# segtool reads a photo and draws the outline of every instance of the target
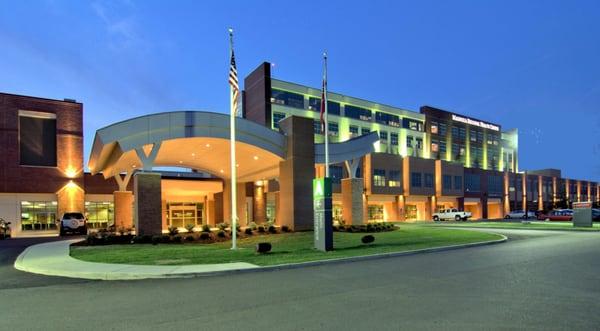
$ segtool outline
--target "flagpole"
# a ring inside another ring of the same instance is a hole
[[[230,185],[231,199],[231,216],[232,250],[237,249],[237,192],[236,181],[237,183],[236,164],[235,141],[235,127],[237,107],[237,97],[233,86],[230,85],[230,109],[231,113],[230,118],[230,139],[231,181]],[[230,47],[230,60],[233,55],[233,29],[229,27]]]
[[[326,50],[323,54],[324,66],[324,74],[323,78],[324,82],[323,86],[324,92],[323,94],[324,102],[323,101],[324,109],[325,143],[325,177],[328,178],[329,176],[329,140],[328,117],[328,113],[327,90],[327,53]]]

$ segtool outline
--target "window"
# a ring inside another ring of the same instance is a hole
[[[446,141],[444,140],[440,140],[439,143],[439,152],[443,154],[445,154],[447,150],[447,148]]]
[[[279,122],[285,118],[287,114],[278,112],[273,112],[273,128],[278,129],[279,127]]]
[[[413,137],[411,136],[407,136],[406,141],[406,146],[408,147],[412,147]]]
[[[481,191],[480,186],[480,175],[472,174],[465,174],[465,191],[470,192],[479,192]]]
[[[431,151],[434,152],[438,152],[439,150],[439,143],[437,139],[432,139],[431,144]]]
[[[419,137],[415,139],[416,143],[416,148],[418,149],[422,149],[423,144],[421,143],[423,143],[423,139]]]
[[[328,131],[329,135],[337,136],[338,134],[338,123],[334,122],[328,122]]]
[[[57,201],[21,201],[21,228],[23,231],[34,230],[41,230],[56,229],[57,211]]]
[[[457,190],[462,190],[463,185],[463,181],[462,176],[454,176],[454,189]]]
[[[421,173],[416,172],[412,172],[411,175],[411,187],[421,187],[422,185],[422,178]]]
[[[405,128],[416,131],[423,131],[423,122],[421,121],[411,119],[407,118],[403,118],[403,128]]]
[[[389,187],[400,187],[401,185],[401,172],[397,170],[390,170],[389,173],[389,179],[388,181]]]
[[[19,135],[20,165],[37,166],[43,166],[54,167],[57,165],[56,134],[56,118],[55,114],[47,113],[24,111],[19,111]]]
[[[345,116],[351,118],[363,120],[367,121],[371,121],[372,117],[372,112],[368,109],[363,108],[349,105],[345,105]]]
[[[471,129],[469,130],[470,140],[470,141],[475,142],[479,141],[477,139],[477,132],[475,130]]]
[[[439,123],[439,135],[442,136],[446,136],[447,129],[447,125],[444,123]]]
[[[442,180],[442,189],[445,190],[452,190],[452,176],[450,175],[443,175]]]
[[[364,135],[370,133],[370,129],[368,128],[366,128],[362,127],[361,130],[362,135]]]
[[[106,228],[114,223],[114,203],[109,201],[102,202],[85,202],[85,211],[87,219],[87,224],[89,228]]]
[[[400,127],[400,120],[399,116],[386,113],[378,112],[376,112],[376,122],[382,124],[396,127]]]
[[[459,131],[458,127],[454,126],[452,126],[451,130],[451,134],[454,139],[458,139],[459,137]]]
[[[384,219],[384,210],[383,205],[377,204],[379,205],[368,205],[368,215],[369,221],[383,221]]]
[[[379,134],[380,139],[383,143],[387,143],[388,133],[385,131],[380,131]]]
[[[320,120],[315,120],[313,121],[313,125],[314,133],[317,134],[323,134],[322,129],[322,124]]]
[[[439,132],[438,127],[438,123],[433,121],[432,121],[430,125],[430,132],[433,134],[438,134]]]
[[[463,140],[467,139],[466,138],[466,129],[462,127],[459,127],[458,130],[459,134],[459,138]]]
[[[349,131],[352,136],[358,136],[359,134],[359,127],[355,125],[350,125],[349,127]]]
[[[280,90],[276,89],[272,89],[271,98],[271,102],[277,104],[298,108],[304,109],[304,96],[301,94]]]
[[[309,104],[308,109],[313,111],[320,112],[321,110],[321,98],[311,97],[309,97]],[[327,109],[328,114],[336,115],[340,116],[340,105],[339,103],[328,100],[327,103],[328,106]]]
[[[495,175],[490,175],[486,178],[488,178],[488,191],[490,195],[501,195],[503,192],[503,179],[501,176]]]
[[[424,177],[425,181],[425,187],[428,188],[433,188],[433,174],[429,173],[425,173]]]
[[[374,169],[374,174],[373,178],[374,186],[378,186],[381,187],[386,186],[385,170],[383,169]]]
[[[343,178],[343,168],[340,166],[330,166],[330,174],[332,183],[340,184],[338,183],[340,183],[342,178]]]
[[[390,136],[390,141],[391,145],[397,146],[398,144],[398,134],[396,133],[391,133]]]
[[[203,218],[203,203],[187,202],[167,202],[167,225],[175,227],[184,227],[190,224],[197,226],[201,226]]]

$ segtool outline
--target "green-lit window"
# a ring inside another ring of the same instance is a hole
[[[337,136],[339,131],[338,123],[334,122],[328,122],[328,131],[329,135]]]
[[[371,110],[359,107],[349,105],[345,105],[345,117],[356,119],[364,120],[367,121],[371,121],[372,117],[372,113]]]
[[[287,114],[278,112],[273,112],[273,128],[278,129],[279,127],[279,122],[285,118]]]
[[[399,116],[391,114],[380,112],[376,112],[376,122],[382,124],[396,127],[400,127],[400,120]]]
[[[323,134],[322,129],[322,124],[320,120],[315,120],[313,121],[313,125],[314,133],[317,134]]]
[[[407,129],[409,129],[415,131],[423,131],[423,122],[421,121],[411,119],[407,118],[403,118],[402,121],[402,126]]]
[[[57,228],[56,222],[57,220],[57,201],[21,201],[21,228],[23,231],[36,230],[49,230]]]
[[[390,144],[394,146],[397,146],[398,144],[398,134],[396,133],[391,133],[390,136]]]
[[[383,169],[374,169],[374,174],[373,178],[374,186],[382,187],[386,186],[386,171]]]
[[[359,127],[355,125],[350,125],[349,127],[349,131],[352,136],[358,136],[359,134]]]
[[[361,130],[362,135],[364,135],[370,133],[370,129],[368,128],[362,127]]]
[[[413,137],[411,136],[407,136],[406,141],[406,146],[408,147],[412,147],[413,139]]]
[[[288,106],[296,108],[304,109],[304,96],[301,94],[280,90],[276,89],[272,89],[271,98],[271,102],[277,104]]]
[[[328,100],[327,103],[328,106],[327,109],[328,114],[336,115],[340,116],[340,104],[336,102]],[[308,108],[313,111],[320,112],[321,110],[321,98],[311,97],[309,97],[309,104]]]
[[[114,202],[104,201],[106,202],[85,202],[85,211],[87,220],[87,224],[89,228],[106,228],[114,223]]]
[[[382,143],[387,143],[388,133],[385,131],[380,131],[379,134],[380,139]]]

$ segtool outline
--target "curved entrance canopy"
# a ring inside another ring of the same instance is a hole
[[[229,139],[230,135],[230,116],[225,114],[197,111],[179,111],[173,112],[153,114],[135,118],[104,127],[96,132],[88,166],[93,175],[102,171],[104,177],[108,178],[133,169],[151,170],[152,166],[181,167],[195,169],[228,179],[230,175]],[[279,162],[285,158],[286,148],[286,139],[284,135],[258,124],[242,118],[236,118],[236,149],[237,175],[239,181],[252,181],[273,178],[279,174]]]

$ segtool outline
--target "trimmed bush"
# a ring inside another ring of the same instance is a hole
[[[185,237],[185,240],[189,242],[193,242],[195,239],[193,235],[189,235]]]
[[[175,243],[181,243],[182,241],[182,237],[179,235],[175,235],[174,237],[173,235],[172,241]]]
[[[162,238],[162,236],[160,235],[153,235],[151,239],[151,243],[154,245],[156,245],[161,242]]]
[[[245,231],[244,231],[246,235],[252,235],[253,233],[251,228],[246,228]]]
[[[369,244],[373,243],[375,239],[374,236],[370,235],[366,235],[361,238],[361,242],[364,244]]]
[[[352,226],[346,226],[345,230],[347,231],[345,232],[353,233],[354,231],[354,227]]]
[[[274,234],[278,233],[277,232],[277,230],[275,226],[274,225],[270,225],[268,228],[268,232]]]
[[[177,234],[178,234],[179,231],[177,227],[171,226],[169,226],[168,229],[169,234],[173,236]]]
[[[171,237],[170,236],[165,234],[166,235],[162,235],[161,240],[162,243],[169,243],[171,241]]]
[[[257,230],[257,224],[254,222],[250,222],[248,225],[249,228],[253,231]]]
[[[200,240],[206,240],[210,239],[210,234],[207,232],[202,232],[199,237]]]
[[[193,229],[194,231],[195,224],[187,224],[185,227],[188,233],[193,233]]]
[[[284,224],[281,228],[282,231],[285,232],[291,232],[291,228],[290,230],[289,226],[285,225]]]
[[[141,239],[141,243],[151,243],[152,241],[152,236],[150,235],[142,235]]]
[[[256,252],[262,254],[264,254],[270,252],[272,248],[272,246],[270,243],[266,242],[261,242],[256,245]]]
[[[257,229],[259,233],[264,233],[265,231],[265,229],[263,225],[259,225],[257,228]]]
[[[226,236],[226,235],[225,231],[221,230],[217,232],[217,236],[221,238],[225,238]]]
[[[202,232],[209,233],[211,232],[210,226],[208,224],[204,224],[203,226],[202,224]]]
[[[220,230],[224,231],[229,225],[228,223],[224,222],[217,224],[217,226]]]

